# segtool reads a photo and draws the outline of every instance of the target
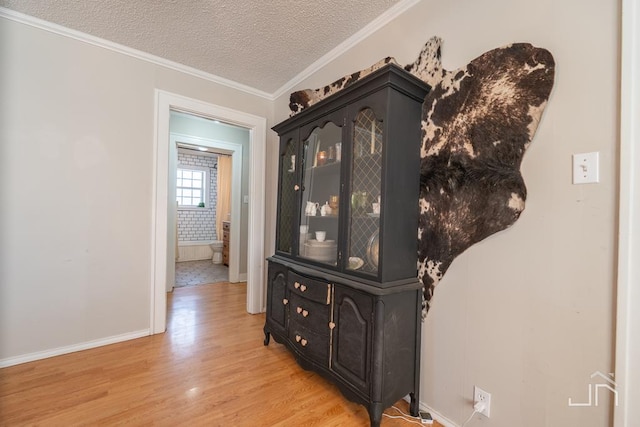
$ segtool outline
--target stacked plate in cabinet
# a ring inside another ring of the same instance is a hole
[[[315,239],[309,239],[305,244],[305,256],[312,259],[319,261],[326,262],[335,262],[336,258],[337,248],[337,244],[335,240],[327,240],[320,242]]]

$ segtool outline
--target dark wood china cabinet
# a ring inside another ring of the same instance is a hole
[[[337,385],[346,397],[367,407],[372,426],[379,426],[383,410],[408,394],[411,398],[410,411],[417,416],[419,397],[421,310],[421,288],[416,276],[418,207],[422,100],[428,91],[427,85],[395,65],[387,65],[350,86],[275,126],[280,139],[278,204],[275,254],[269,258],[265,346],[271,338],[288,347],[302,367],[313,370]]]

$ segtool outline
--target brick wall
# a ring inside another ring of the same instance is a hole
[[[177,221],[178,227],[178,241],[195,241],[218,240],[216,234],[215,225],[217,198],[217,169],[213,168],[217,165],[218,160],[217,156],[207,156],[178,152],[178,162],[179,166],[195,166],[209,169],[209,186],[208,190],[209,196],[204,208],[190,209],[178,209]]]

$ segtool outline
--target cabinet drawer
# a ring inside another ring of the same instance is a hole
[[[329,357],[329,337],[320,335],[305,328],[299,325],[294,322],[290,322],[289,327],[289,338],[292,344],[298,352],[309,358],[317,361],[324,365],[328,365]]]
[[[300,295],[307,299],[326,305],[330,304],[331,285],[327,283],[302,276],[291,271],[289,275],[288,285],[292,293]]]
[[[291,292],[289,304],[289,313],[290,321],[305,328],[323,335],[329,335],[329,317],[330,313],[329,306],[315,302]]]

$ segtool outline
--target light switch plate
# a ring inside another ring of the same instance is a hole
[[[599,152],[593,152],[589,153],[573,154],[573,184],[578,184],[595,183],[599,182]]]

